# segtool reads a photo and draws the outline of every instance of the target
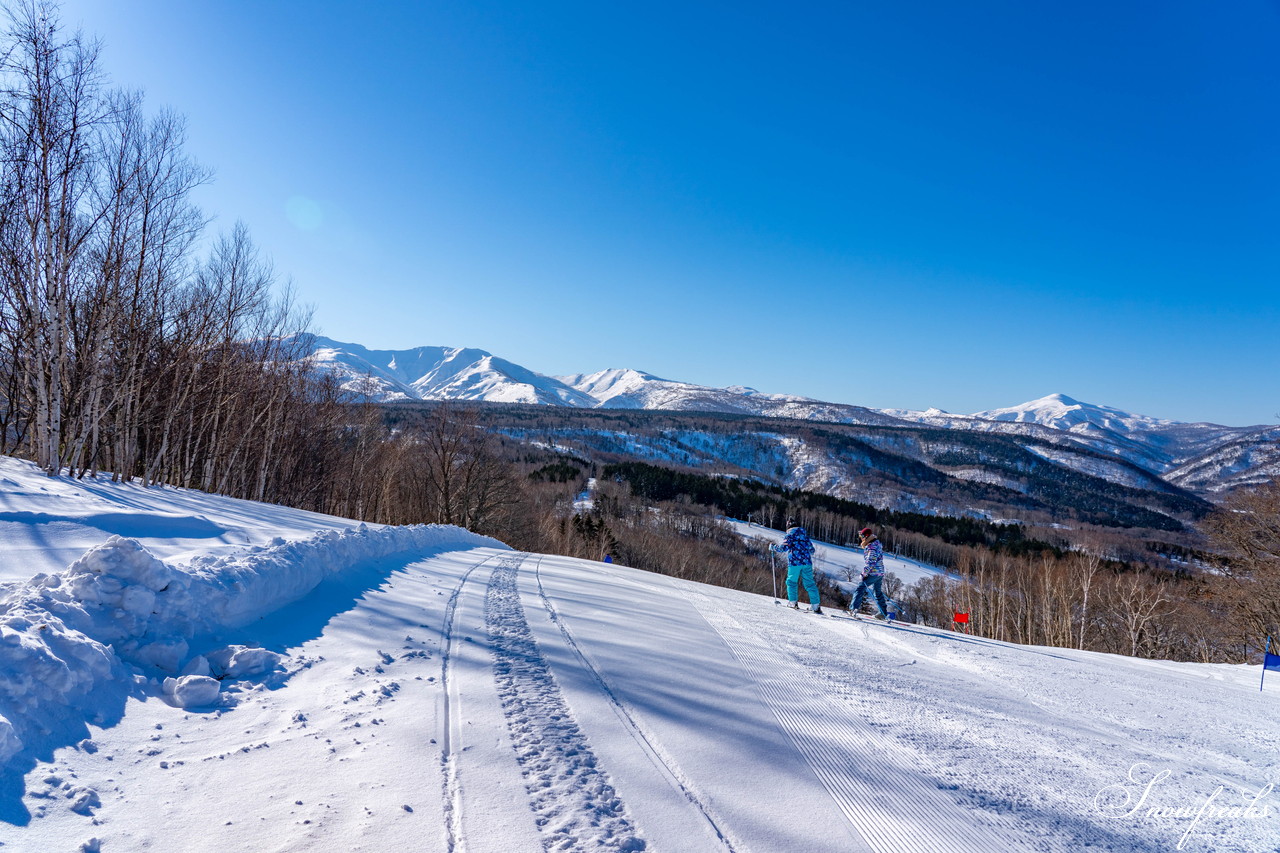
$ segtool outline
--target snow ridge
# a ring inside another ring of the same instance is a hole
[[[155,558],[135,540],[114,536],[58,574],[39,574],[10,592],[0,604],[0,766],[53,734],[54,720],[82,730],[85,717],[102,723],[118,712],[127,694],[157,676],[177,676],[189,662],[195,668],[166,686],[178,704],[213,704],[218,694],[209,692],[209,657],[189,661],[192,642],[223,629],[242,626],[307,594],[327,576],[364,562],[403,552],[433,549],[441,551],[501,543],[454,527],[432,526],[370,528],[363,525],[347,532],[322,531],[305,540],[252,547],[243,554],[195,559],[188,569],[171,566]],[[244,654],[238,668],[232,667],[240,648],[209,656],[243,674],[270,663],[262,655]]]

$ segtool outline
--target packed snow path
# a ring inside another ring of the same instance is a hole
[[[1008,838],[1007,832],[993,831],[993,826],[978,816],[959,812],[933,781],[917,771],[913,757],[874,726],[874,713],[865,717],[847,712],[836,693],[799,661],[782,651],[775,628],[749,629],[714,605],[707,596],[696,596],[706,618],[718,630],[753,681],[780,724],[856,830],[863,843],[857,849],[881,853],[909,849],[981,852],[1002,849]],[[867,684],[868,692],[874,692],[874,684]]]
[[[443,724],[443,757],[447,850],[498,851],[524,849],[633,851],[646,849],[582,731],[570,711],[527,622],[515,579],[525,555],[502,554],[485,559],[465,575],[449,602],[444,631],[443,681],[445,686]],[[494,764],[512,771],[494,775]],[[527,809],[511,809],[514,803],[527,803]]]
[[[790,612],[767,599],[582,560],[475,547],[412,557],[394,554],[330,577],[304,598],[222,639],[257,643],[287,656],[284,673],[225,686],[217,707],[177,709],[153,694],[129,700],[120,721],[43,761],[21,781],[27,818],[0,821],[0,843],[20,851],[431,850],[470,853],[601,850],[706,852],[1169,850],[1208,850],[1274,851],[1280,839],[1274,805],[1268,820],[1135,818],[1106,798],[1127,787],[1136,797],[1155,770],[1172,769],[1150,802],[1170,806],[1196,806],[1224,785],[1219,805],[1242,805],[1278,774],[1271,752],[1274,697],[1257,694],[1256,668],[1177,665],[1050,649],[1015,647],[968,636]]]

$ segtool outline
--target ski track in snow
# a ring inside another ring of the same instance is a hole
[[[989,821],[986,826],[971,814],[958,814],[954,801],[940,795],[937,783],[914,770],[914,758],[868,721],[845,711],[845,705],[804,662],[783,651],[782,636],[768,636],[780,628],[762,623],[746,625],[715,605],[709,597],[696,593],[691,598],[709,624],[720,634],[756,685],[765,704],[771,708],[780,725],[860,835],[871,853],[899,853],[904,850],[941,850],[980,853],[1012,848],[1008,830]]]
[[[443,785],[447,851],[452,852],[461,849],[461,788],[458,777],[458,758],[454,746],[454,726],[458,724],[456,711],[459,700],[453,694],[456,689],[453,677],[452,649],[454,632],[453,625],[461,593],[474,572],[495,557],[490,556],[472,566],[459,580],[447,603],[442,630],[441,655],[441,681],[443,693],[443,702],[441,714],[441,767],[443,774]]]
[[[697,809],[727,853],[736,853],[736,848],[721,828],[720,823],[703,798],[695,790],[693,784],[664,750],[657,738],[647,733],[637,718],[618,697],[617,691],[611,687],[599,669],[581,648],[565,622],[560,616],[543,586],[541,574],[541,557],[534,566],[539,595],[553,622],[558,628],[568,646],[590,674],[602,692],[608,699],[618,717],[632,737],[673,787],[680,791],[684,798]],[[635,586],[656,589],[648,585],[631,582]]]
[[[648,848],[629,818],[627,810],[600,766],[585,736],[574,719],[528,625],[517,584],[518,571],[526,555],[505,556],[492,571],[485,601],[485,619],[495,658],[494,675],[500,699],[539,827],[545,832],[544,845],[548,851],[581,851],[594,850],[641,851]]]

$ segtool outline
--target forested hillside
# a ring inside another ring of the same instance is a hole
[[[807,421],[707,413],[601,410],[470,404],[485,428],[534,446],[559,448],[604,463],[644,461],[826,495],[887,510],[992,520],[1015,520],[1027,524],[1143,531],[1179,545],[1191,544],[1187,526],[1212,509],[1206,502],[1133,465],[1086,450],[1068,450],[1047,442],[1000,434],[965,433],[935,428],[816,424]],[[404,413],[422,410],[425,404],[397,404],[387,408],[392,422]]]

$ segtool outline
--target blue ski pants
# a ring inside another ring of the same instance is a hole
[[[854,595],[850,610],[855,613],[860,609],[869,591],[873,594],[880,613],[887,616],[888,612],[887,602],[882,589],[884,575],[870,575],[863,578]]]
[[[813,565],[789,565],[786,583],[787,594],[789,601],[793,603],[798,602],[798,584],[802,582],[808,594],[811,605],[814,609],[819,606],[820,599],[817,585],[814,576]]]

